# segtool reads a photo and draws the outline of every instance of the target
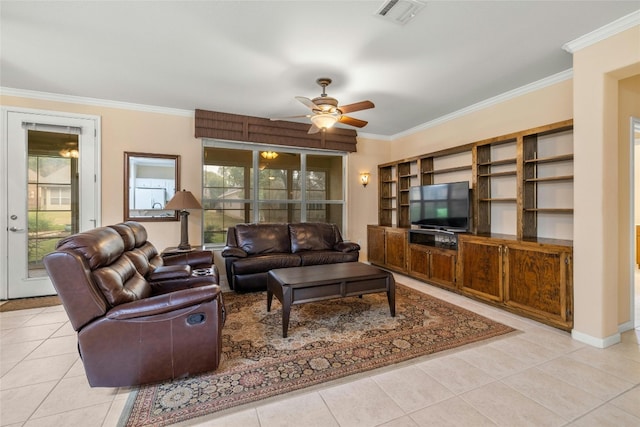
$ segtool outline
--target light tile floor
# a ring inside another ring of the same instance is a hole
[[[522,333],[415,360],[395,367],[383,369],[212,416],[183,423],[190,426],[239,426],[244,427],[301,426],[344,427],[373,426],[402,427],[421,426],[640,426],[640,328],[624,333],[620,344],[604,349],[592,348],[571,339],[569,334],[399,275],[398,281],[516,328]],[[57,307],[0,313],[0,426],[82,426],[116,426],[131,389],[89,388],[76,349],[75,335],[62,308]]]

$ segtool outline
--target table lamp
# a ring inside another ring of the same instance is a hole
[[[202,209],[202,205],[198,202],[191,192],[184,190],[176,192],[174,196],[167,204],[164,209],[171,210],[179,210],[181,221],[181,240],[178,249],[181,250],[190,250],[191,247],[188,241],[188,218],[189,214],[188,209]]]

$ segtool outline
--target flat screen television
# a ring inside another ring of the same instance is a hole
[[[468,231],[470,226],[469,209],[470,204],[469,197],[469,181],[446,183],[411,187],[409,192],[410,222],[423,228],[430,228],[460,232]]]

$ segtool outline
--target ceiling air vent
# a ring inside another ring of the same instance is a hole
[[[413,19],[416,15],[426,4],[416,0],[386,0],[376,12],[376,15],[386,20],[400,25],[404,25]]]

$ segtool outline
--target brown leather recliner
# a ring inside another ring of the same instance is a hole
[[[44,264],[78,337],[78,349],[91,387],[107,387],[130,386],[184,377],[217,369],[222,354],[221,341],[222,328],[225,320],[224,305],[215,267],[209,262],[210,274],[206,276],[193,275],[186,256],[183,260],[173,259],[173,265],[163,267],[163,258],[150,255],[151,265],[146,273],[139,271],[133,260],[140,262],[140,252],[151,254],[156,250],[146,240],[146,229],[137,223],[127,223],[123,226],[138,228],[136,236],[145,238],[132,246],[116,229],[123,233],[122,223],[112,227],[102,227],[70,236],[58,242],[56,250],[44,257]],[[164,274],[171,277],[165,285],[157,271],[166,267],[170,270]],[[207,255],[199,254],[200,267]],[[183,285],[177,276],[184,277]]]

